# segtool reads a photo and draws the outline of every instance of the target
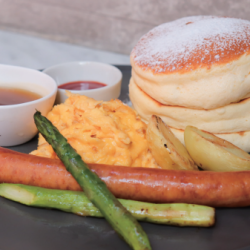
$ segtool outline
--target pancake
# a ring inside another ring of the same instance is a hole
[[[227,105],[241,100],[250,97],[250,22],[245,20],[224,17],[202,16],[196,16],[179,19],[175,21],[163,24],[153,29],[141,38],[131,53],[132,76],[137,85],[145,92],[160,103],[167,105],[181,106],[189,108],[200,109],[213,109]]]
[[[186,126],[191,125],[210,132],[213,133],[228,133],[235,132],[246,131],[250,130],[250,97],[244,100],[237,103],[233,103],[216,109],[205,110],[193,109],[176,106],[172,106],[164,105],[159,102],[155,100],[139,88],[134,81],[132,77],[129,86],[129,91],[130,99],[135,109],[142,118],[147,121],[153,114],[161,117],[165,123],[172,127],[184,130]]]

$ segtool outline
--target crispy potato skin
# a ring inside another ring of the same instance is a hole
[[[174,162],[171,158],[169,152],[164,145],[164,143],[167,147],[167,143],[166,140],[162,134],[157,126],[156,119],[153,115],[149,122],[146,133],[146,137],[149,145],[149,148],[155,160],[160,167],[164,169],[179,169],[179,166],[176,164]]]
[[[160,117],[153,115],[152,116],[149,121],[147,129],[147,140],[149,143],[149,148],[153,156],[160,167],[164,169],[183,170],[198,170],[198,168],[184,146],[175,136],[171,131],[169,127],[164,123]]]
[[[199,130],[198,128],[191,126],[187,126],[184,133],[185,144],[188,151],[192,158],[200,168],[204,170],[211,171],[223,172],[228,171],[250,171],[250,155],[241,149],[237,147],[229,142],[218,137],[213,134],[203,130]]]
[[[139,168],[132,168],[128,167],[90,164],[90,168],[105,182],[112,193],[119,198],[129,199],[159,203],[183,203],[198,204],[219,207],[239,207],[250,206],[250,171],[232,172],[183,171],[181,170],[174,170]],[[8,149],[0,148],[0,182],[11,183],[18,183],[57,189],[74,190],[82,190],[72,176],[66,170],[60,160],[40,157],[16,152]]]

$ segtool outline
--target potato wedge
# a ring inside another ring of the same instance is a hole
[[[205,170],[216,171],[237,171],[250,170],[250,155],[241,149],[237,147],[229,142],[218,137],[208,132],[204,131],[192,126],[187,126],[184,133],[184,138],[186,147],[189,153],[193,159],[199,167]]]
[[[178,167],[171,158],[167,149],[164,147],[165,139],[155,123],[155,118],[151,118],[151,119],[148,124],[147,131],[147,139],[149,143],[149,148],[158,165],[162,168],[165,169],[175,169]]]
[[[148,125],[147,132],[147,139],[149,143],[149,147],[152,154],[159,166],[165,169],[193,170],[198,170],[198,168],[193,161],[189,155],[187,151],[180,141],[176,138],[167,125],[163,122],[161,118],[153,115],[150,120]]]

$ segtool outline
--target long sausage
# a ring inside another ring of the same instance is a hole
[[[241,207],[250,205],[250,171],[232,172],[213,172],[197,171],[165,170],[159,169],[137,168],[93,164],[89,164],[90,168],[103,180],[114,195],[119,198],[130,199],[159,203],[183,203],[198,204],[219,207]],[[66,170],[64,166],[60,160],[50,159],[16,152],[8,149],[0,148],[0,182],[11,183],[19,183],[56,189],[73,190],[81,190],[80,186]]]

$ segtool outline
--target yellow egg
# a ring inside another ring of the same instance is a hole
[[[56,106],[48,113],[47,117],[67,139],[71,145],[81,156],[86,163],[95,163],[126,166],[137,167],[142,167],[159,168],[150,151],[146,137],[146,125],[139,117],[134,110],[124,104],[119,100],[112,100],[108,102],[97,101],[89,97],[77,95],[69,93],[69,97],[65,103]],[[38,149],[30,154],[51,158],[57,158],[51,146],[45,140],[39,133]]]

